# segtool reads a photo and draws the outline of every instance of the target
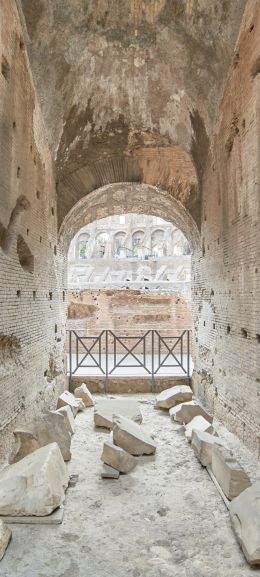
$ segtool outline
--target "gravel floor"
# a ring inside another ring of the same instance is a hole
[[[93,409],[88,409],[76,417],[77,429],[73,438],[72,451],[73,456],[69,466],[70,473],[79,473],[79,480],[76,486],[67,490],[64,521],[60,526],[13,525],[13,539],[0,566],[0,577],[127,577],[247,577],[260,575],[260,569],[252,570],[246,563],[231,529],[228,512],[218,492],[205,470],[201,467],[180,428],[171,422],[167,412],[154,410],[154,397],[150,395],[130,395],[140,401],[144,427],[154,434],[158,446],[156,456],[138,458],[138,465],[132,473],[120,476],[119,480],[102,480],[100,476],[102,444],[109,434],[105,430],[95,429],[93,425]],[[231,434],[219,425],[219,431],[243,462],[253,479],[260,476],[259,471],[249,452]]]

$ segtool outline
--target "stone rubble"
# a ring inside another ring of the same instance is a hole
[[[10,541],[12,536],[12,532],[10,528],[5,524],[3,520],[0,519],[0,562],[2,558],[3,558]]]
[[[260,481],[258,481],[251,486],[240,493],[240,495],[233,499],[230,505],[230,513],[232,526],[238,541],[242,549],[247,560],[250,565],[260,565]]]
[[[62,455],[65,461],[70,460],[71,456],[70,448],[71,444],[71,434],[68,429],[67,421],[63,414],[55,411],[49,411],[48,413],[44,413],[37,417],[32,422],[27,424],[26,429],[17,429],[13,432],[16,439],[16,445],[15,452],[12,456],[10,462],[13,463],[17,462],[38,448],[49,444],[55,442],[59,445]]]
[[[247,474],[235,458],[232,452],[227,449],[226,447],[214,444],[212,450],[212,471],[221,488],[228,499],[231,500],[239,495],[243,491],[251,485],[251,482]]]
[[[137,462],[135,458],[131,454],[120,447],[116,445],[110,440],[105,441],[103,447],[103,451],[101,456],[101,460],[107,465],[113,468],[122,473],[127,473],[131,471],[136,466]]]
[[[195,401],[185,402],[180,404],[173,407],[169,410],[170,417],[174,420],[180,423],[185,424],[189,423],[193,418],[200,415],[211,423],[213,422],[213,417],[207,413],[201,405]]]
[[[79,410],[84,410],[85,406],[82,400],[83,399],[79,399],[75,398],[73,394],[68,391],[64,391],[59,397],[57,403],[57,409],[58,409],[64,406],[69,405],[71,408],[74,416],[74,418]]]
[[[175,386],[165,390],[160,393],[156,398],[156,408],[170,409],[172,407],[180,403],[192,400],[193,393],[191,388],[187,385],[181,385],[179,386]]]
[[[191,441],[193,430],[199,431],[203,431],[209,433],[213,433],[214,431],[213,427],[203,416],[199,415],[195,417],[185,426],[185,435],[189,442],[190,441]]]
[[[105,479],[118,479],[120,475],[120,472],[114,468],[108,465],[104,464],[101,473],[101,477]]]
[[[82,383],[80,386],[74,389],[74,396],[77,398],[82,399],[83,403],[84,403],[85,407],[89,407],[94,406],[94,401],[92,396],[90,392],[85,383]]]
[[[133,455],[145,455],[154,454],[156,450],[156,445],[154,441],[150,435],[140,426],[129,419],[120,415],[113,417],[113,440],[116,445],[122,448],[129,453]]]
[[[0,472],[0,515],[7,516],[44,516],[49,515],[58,507],[63,503],[69,479],[66,466],[63,459],[61,452],[57,443],[53,443],[38,449],[18,462],[8,466]]]
[[[53,412],[60,414],[64,416],[66,423],[68,429],[71,434],[74,434],[75,430],[75,422],[72,409],[71,408],[69,405],[66,405]]]
[[[100,398],[96,400],[94,408],[94,420],[95,426],[99,427],[103,427],[111,429],[113,428],[113,414],[119,414],[128,418],[138,423],[142,423],[142,415],[139,406],[138,402],[134,400],[126,398]]]
[[[223,444],[222,440],[215,436],[204,431],[193,429],[192,433],[191,444],[195,454],[203,466],[210,466],[212,461],[212,449],[214,444],[224,445]]]

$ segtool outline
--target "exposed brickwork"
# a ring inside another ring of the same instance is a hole
[[[0,55],[6,66],[0,74],[1,107],[0,112],[0,177],[0,221],[2,242],[9,233],[8,243],[1,242],[0,255],[0,299],[1,307],[0,330],[0,345],[5,353],[1,356],[0,385],[1,396],[0,411],[0,430],[5,429],[6,433],[14,428],[17,417],[22,421],[33,413],[52,403],[59,390],[64,387],[63,369],[61,352],[63,345],[63,331],[61,327],[62,291],[59,280],[58,261],[55,182],[51,157],[49,152],[40,113],[33,86],[27,57],[22,38],[22,32],[14,1],[1,2],[1,36]],[[12,228],[10,218],[17,201],[23,195],[26,200],[26,210],[22,211]],[[58,377],[51,379],[50,365],[50,353],[54,354]],[[7,436],[1,435],[1,440],[8,450]],[[9,353],[14,338],[17,346]],[[27,259],[30,253],[34,259]],[[9,345],[4,335],[10,339]]]
[[[193,296],[196,304],[195,321],[197,336],[197,373],[194,379],[194,387],[206,401],[217,416],[250,447],[259,455],[260,415],[260,343],[259,332],[260,277],[259,174],[259,139],[260,119],[259,115],[260,77],[252,75],[252,71],[260,53],[260,4],[253,0],[248,2],[240,35],[235,52],[236,56],[228,78],[219,116],[212,142],[203,189],[202,242],[203,257],[196,263]]]

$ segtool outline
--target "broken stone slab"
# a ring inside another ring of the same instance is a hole
[[[156,445],[154,441],[150,435],[146,432],[144,428],[135,423],[129,419],[120,415],[115,415],[113,419],[113,440],[115,444],[123,449],[132,455],[154,454],[156,450]]]
[[[193,431],[195,430],[208,432],[209,433],[213,433],[214,431],[213,426],[209,423],[210,422],[200,415],[199,415],[195,417],[185,426],[185,435],[189,442],[191,441]]]
[[[179,386],[175,386],[161,392],[156,398],[156,408],[170,409],[172,407],[180,403],[185,402],[192,400],[193,393],[191,388],[187,385],[181,385]]]
[[[94,422],[97,427],[103,427],[111,429],[113,428],[113,414],[119,414],[128,418],[138,423],[142,423],[142,415],[139,406],[138,402],[132,399],[115,398],[115,399],[100,398],[96,401],[94,409]]]
[[[68,404],[71,408],[74,416],[75,417],[79,409],[80,410],[84,410],[85,406],[82,400],[78,398],[75,398],[73,394],[68,391],[64,391],[59,397],[57,403],[57,409],[58,409]]]
[[[120,472],[114,468],[108,465],[104,464],[101,473],[101,477],[105,479],[118,479],[120,475]]]
[[[190,402],[185,402],[175,406],[170,409],[169,413],[172,419],[180,423],[185,424],[189,423],[193,418],[199,415],[203,417],[211,423],[213,422],[213,417],[207,413],[201,405],[195,401],[188,401]]]
[[[0,515],[11,516],[42,516],[49,515],[64,502],[65,490],[68,485],[68,473],[61,452],[57,443],[53,443],[38,449],[18,462],[8,466],[0,472]]]
[[[135,467],[137,463],[134,457],[122,448],[114,444],[112,440],[108,439],[110,440],[105,441],[103,447],[103,451],[101,456],[101,460],[107,465],[113,468],[122,473],[127,473],[131,471]]]
[[[55,413],[58,413],[64,416],[68,430],[72,435],[75,431],[75,422],[72,409],[71,408],[69,405],[66,405],[55,411]]]
[[[212,453],[213,445],[216,444],[223,445],[223,442],[217,437],[205,431],[193,429],[192,433],[191,444],[195,454],[203,466],[207,467],[211,465],[212,457]]]
[[[65,461],[70,460],[71,456],[70,448],[71,444],[71,434],[68,430],[66,419],[63,415],[55,411],[49,411],[48,413],[40,415],[31,422],[27,424],[26,429],[16,429],[13,433],[16,439],[16,446],[9,463],[14,463],[19,461],[29,454],[39,448],[54,442],[58,444]]]
[[[79,387],[75,388],[74,392],[74,396],[77,398],[82,399],[83,403],[84,403],[85,407],[89,407],[94,406],[94,401],[92,396],[90,392],[85,383],[82,383]]]
[[[231,500],[251,485],[251,482],[247,474],[235,458],[232,452],[225,447],[214,443],[212,450],[212,466],[211,464],[212,471],[221,488],[228,499]]]
[[[260,481],[258,481],[250,487],[244,490],[240,495],[233,499],[230,505],[230,513],[232,526],[238,541],[242,549],[247,560],[250,565],[260,565]]]
[[[3,520],[0,519],[0,561],[4,556],[5,552],[7,548],[12,536],[12,532],[10,528],[6,526],[6,525]]]

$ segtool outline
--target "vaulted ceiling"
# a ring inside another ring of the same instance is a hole
[[[234,48],[246,0],[143,0],[20,0],[24,15],[29,55],[50,143],[56,163],[61,219],[82,195],[111,181],[138,181],[160,186],[168,190],[194,213],[194,218],[198,220],[198,206],[199,190],[211,129],[218,110],[225,79],[234,54]]]

